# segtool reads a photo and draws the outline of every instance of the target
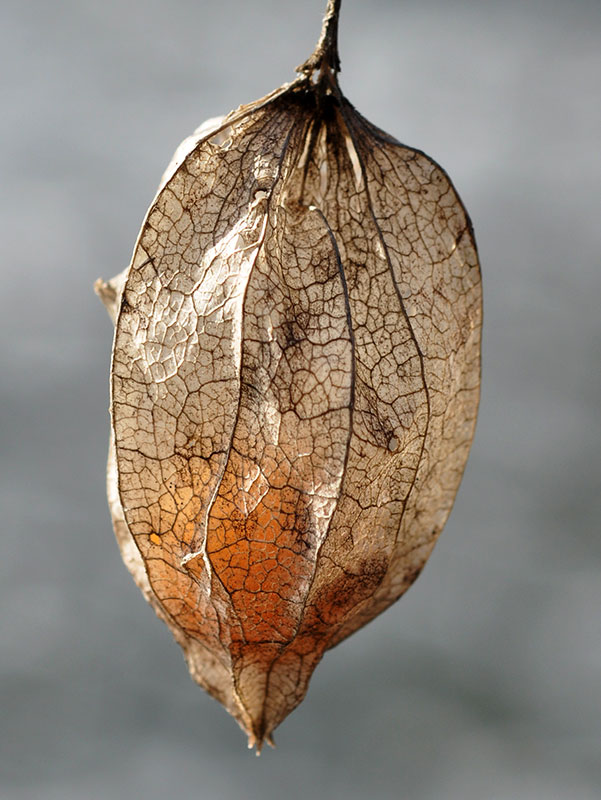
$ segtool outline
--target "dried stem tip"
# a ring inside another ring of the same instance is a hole
[[[341,0],[328,0],[327,6],[323,22],[320,38],[312,55],[302,64],[295,69],[300,73],[310,74],[318,68],[322,73],[328,68],[335,73],[340,71],[340,60],[338,52],[338,24]]]

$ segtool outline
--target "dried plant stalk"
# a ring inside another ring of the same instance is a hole
[[[112,436],[109,464],[109,501],[123,558],[144,594],[182,646],[193,678],[227,708],[257,747],[303,698],[311,675],[322,654],[397,600],[419,575],[449,514],[470,448],[477,413],[480,367],[481,283],[471,223],[446,173],[425,154],[402,145],[364,119],[342,95],[338,83],[337,26],[340,2],[329,2],[320,42],[295,81],[220,120],[211,120],[181,145],[147,214],[128,271],[96,287],[116,322],[112,369]]]

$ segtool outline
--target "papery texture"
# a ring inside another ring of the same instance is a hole
[[[478,405],[481,310],[480,272],[470,221],[446,174],[427,155],[400,144],[361,117],[339,91],[330,57],[303,65],[301,77],[267,97],[203,128],[179,150],[144,221],[129,271],[115,284],[99,284],[98,290],[117,317],[112,370],[112,444],[108,486],[114,523],[125,560],[142,590],[184,649],[193,677],[228,709],[258,746],[304,697],[310,676],[325,651],[374,617],[403,594],[419,574],[450,511],[470,447]]]

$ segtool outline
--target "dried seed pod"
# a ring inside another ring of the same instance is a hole
[[[146,216],[128,271],[96,288],[116,320],[112,370],[112,438],[109,463],[109,498],[117,537],[126,563],[143,592],[183,648],[193,678],[227,708],[257,747],[304,697],[312,671],[325,652],[398,599],[418,576],[449,514],[470,448],[478,404],[481,312],[480,272],[470,221],[448,177],[428,156],[398,143],[359,115],[338,89],[336,33],[339,2],[329,2],[320,43],[295,80],[261,100],[207,124],[181,145]]]

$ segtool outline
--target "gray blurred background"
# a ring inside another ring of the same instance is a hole
[[[177,143],[204,119],[253,100],[293,77],[293,68],[313,50],[326,0],[128,0],[3,0],[1,15],[1,359],[2,491],[0,666],[1,800],[231,799],[400,798],[415,800],[586,800],[601,798],[601,313],[601,3],[595,2],[424,0],[344,0],[341,25],[342,89],[363,114],[405,143],[427,151],[449,171],[471,214],[480,248],[485,288],[484,380],[480,419],[472,455],[451,519],[422,577],[401,602],[324,658],[303,705],[276,731],[277,749],[255,759],[234,721],[190,680],[178,647],[145,603],[119,558],[104,494],[111,325],[92,289],[93,279],[110,277],[125,266],[159,177]]]

